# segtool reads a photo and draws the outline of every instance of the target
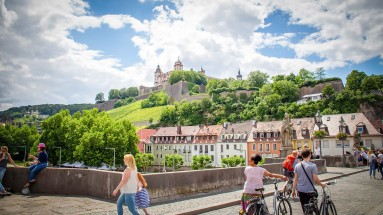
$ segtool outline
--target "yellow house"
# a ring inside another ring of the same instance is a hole
[[[291,119],[291,124],[292,122],[294,131],[293,135],[292,146],[294,149],[298,149],[298,147],[303,147],[306,143],[313,152],[315,150],[314,149],[312,137],[313,129],[314,131],[315,121],[313,117],[311,118],[299,118]]]

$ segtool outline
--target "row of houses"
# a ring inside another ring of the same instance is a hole
[[[190,166],[192,161],[192,157],[196,155],[207,155],[211,157],[214,166],[221,166],[221,160],[226,157],[237,156],[243,157],[246,159],[256,154],[260,154],[264,157],[279,157],[282,145],[281,134],[281,130],[283,121],[275,121],[263,122],[250,121],[239,123],[223,123],[223,125],[184,126],[166,127],[161,127],[157,130],[151,129],[142,129],[136,132],[140,139],[138,146],[141,152],[154,154],[154,165],[161,165],[166,154],[177,154],[183,157],[185,166]],[[293,129],[291,145],[295,150],[306,144],[312,149],[321,145],[322,155],[341,155],[343,152],[343,147],[346,152],[353,152],[354,142],[368,148],[372,147],[383,148],[383,136],[382,131],[378,131],[366,117],[363,113],[325,115],[318,118],[301,118],[291,119],[291,124]],[[313,132],[320,129],[326,131],[328,135],[320,140],[313,138]],[[335,137],[339,132],[343,132],[347,134],[348,138],[342,142]]]

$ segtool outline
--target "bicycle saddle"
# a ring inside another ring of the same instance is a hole
[[[256,188],[255,191],[264,191],[266,189],[264,188]]]

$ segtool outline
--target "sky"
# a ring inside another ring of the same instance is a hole
[[[245,79],[251,71],[259,70],[266,73],[271,77],[278,74],[298,73],[301,68],[313,71],[321,67],[325,69],[327,77],[339,77],[344,80],[352,70],[362,71],[369,75],[383,73],[383,5],[380,0],[351,0],[343,1],[321,0],[310,1],[266,0],[122,0],[0,0],[0,111],[13,107],[40,104],[65,104],[94,103],[97,92],[103,92],[107,100],[109,90],[141,86],[153,86],[155,70],[158,64],[164,73],[170,71],[179,57],[186,70],[203,68],[208,76],[223,78],[235,77],[239,69]]]

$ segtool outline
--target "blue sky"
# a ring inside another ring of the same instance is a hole
[[[254,0],[233,1],[227,0],[208,1],[200,0],[107,0],[63,0],[57,1],[41,0],[19,1],[0,0],[0,110],[15,106],[46,103],[93,103],[96,94],[101,91],[107,96],[110,89],[144,85],[152,87],[155,70],[158,64],[164,72],[170,71],[178,56],[186,69],[198,69],[202,66],[206,71],[207,75],[222,78],[235,77],[239,67],[245,78],[250,71],[260,70],[271,75],[297,73],[302,67],[311,71],[323,66],[328,77],[339,77],[343,79],[354,69],[362,71],[369,75],[383,73],[383,43],[381,39],[383,32],[383,10],[379,0],[334,2],[321,0],[297,2],[272,0],[258,2]]]

